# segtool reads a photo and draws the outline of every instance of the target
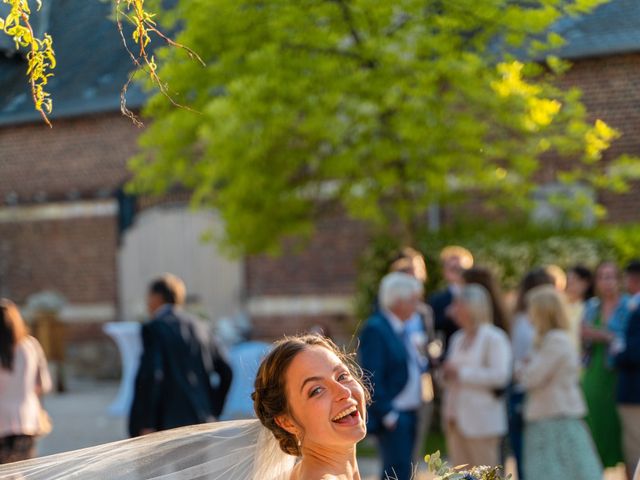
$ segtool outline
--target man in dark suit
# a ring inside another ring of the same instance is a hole
[[[222,411],[224,401],[231,384],[232,373],[229,364],[225,361],[221,349],[202,322],[182,310],[186,294],[184,283],[177,276],[166,274],[151,283],[146,303],[152,319],[142,326],[143,351],[135,384],[134,398],[131,409],[129,423],[129,434],[133,436],[189,425],[214,421]]]
[[[420,356],[411,342],[405,323],[414,315],[420,296],[421,286],[415,278],[404,273],[394,272],[384,277],[379,288],[379,308],[367,321],[360,335],[359,359],[362,367],[373,383],[372,403],[368,411],[368,431],[377,437],[383,462],[382,480],[388,477],[400,480],[409,480],[411,476],[411,465],[417,426],[418,412],[422,404],[421,370],[426,366],[421,363]]]
[[[620,415],[623,433],[623,442],[625,461],[629,477],[633,474],[636,465],[640,459],[640,260],[636,260],[629,263],[625,270],[625,281],[628,293],[633,297],[628,301],[629,311],[629,318],[625,338],[620,342],[618,352],[614,357],[614,363],[618,372],[617,395],[618,410]]]
[[[435,330],[442,333],[445,353],[447,348],[449,339],[458,328],[455,322],[448,314],[448,310],[453,301],[454,295],[463,282],[462,275],[463,271],[473,266],[473,257],[467,249],[459,246],[448,246],[443,249],[440,255],[443,276],[447,284],[445,289],[435,292],[428,298],[428,303],[433,310]]]

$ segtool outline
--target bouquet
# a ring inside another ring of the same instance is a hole
[[[425,460],[428,466],[428,471],[437,475],[435,480],[507,480],[511,478],[510,474],[505,477],[502,467],[496,467],[482,466],[470,467],[466,465],[451,467],[446,462],[441,459],[439,450],[433,454],[425,456]]]

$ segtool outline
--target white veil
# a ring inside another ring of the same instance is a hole
[[[60,480],[64,479],[91,480],[103,479],[114,480],[287,480],[295,462],[295,458],[282,452],[273,434],[261,425],[258,420],[238,420],[185,427],[136,438],[11,464],[0,465],[0,478],[4,480]]]

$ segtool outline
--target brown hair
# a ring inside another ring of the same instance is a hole
[[[185,303],[186,293],[186,288],[184,282],[178,277],[169,273],[167,273],[152,281],[149,287],[149,293],[160,295],[166,304],[182,305]]]
[[[543,285],[554,285],[554,280],[546,270],[542,268],[536,268],[536,269],[529,271],[521,280],[518,290],[518,296],[516,304],[516,313],[523,313],[527,311],[527,295],[529,291],[536,287]]]
[[[278,441],[282,450],[289,455],[300,456],[301,452],[296,437],[280,426],[276,420],[280,416],[291,413],[287,400],[285,378],[288,368],[295,357],[301,352],[312,346],[317,346],[325,348],[335,354],[346,366],[351,374],[363,388],[367,405],[370,401],[370,392],[365,386],[362,371],[354,360],[352,355],[347,354],[339,349],[330,339],[316,335],[301,335],[303,336],[286,337],[276,343],[273,349],[262,362],[257,373],[252,395],[255,413],[263,425],[270,430]]]
[[[16,305],[10,300],[3,298],[0,301],[0,367],[10,371],[13,369],[13,364],[15,352],[15,348],[22,340],[28,336],[28,329],[24,322]]]

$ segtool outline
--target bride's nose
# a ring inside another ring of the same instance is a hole
[[[339,382],[334,382],[333,391],[334,389],[334,400],[338,401],[342,400],[351,396],[351,391],[348,387],[343,384]]]

